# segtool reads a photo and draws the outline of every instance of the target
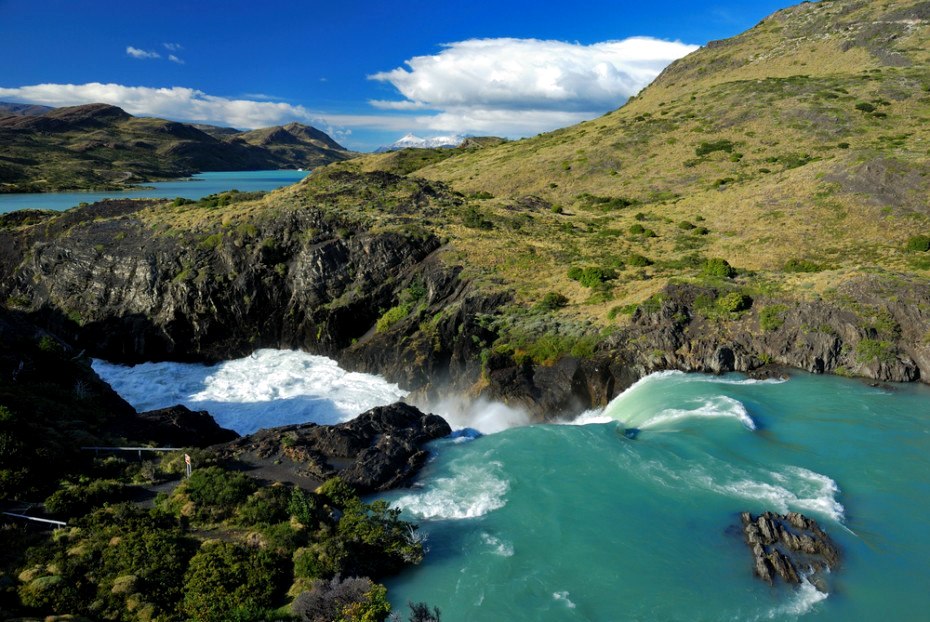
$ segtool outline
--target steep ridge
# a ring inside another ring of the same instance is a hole
[[[311,168],[350,158],[352,154],[319,130],[296,123],[248,132],[180,123],[161,119],[134,117],[117,107],[104,104],[91,104],[20,114],[23,109],[10,107],[8,116],[0,116],[0,142],[4,147],[0,157],[0,192],[35,192],[65,189],[118,188],[127,184],[187,175],[199,171]]]

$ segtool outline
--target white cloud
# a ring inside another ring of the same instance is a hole
[[[301,106],[278,102],[235,99],[209,95],[199,90],[182,87],[159,88],[98,83],[81,84],[42,84],[12,88],[0,88],[0,98],[13,99],[57,107],[100,102],[118,106],[135,115],[146,115],[179,120],[219,123],[242,128],[264,127],[290,122],[295,120],[326,127],[330,125],[324,117]]]
[[[126,51],[127,55],[137,59],[157,59],[161,57],[159,53],[153,51],[149,51],[133,47],[134,46],[127,46]]]
[[[177,64],[185,64],[185,61],[173,54],[169,54],[168,59],[168,60]]]
[[[163,47],[169,51],[174,52],[181,50],[184,47],[180,44],[176,43],[165,42],[167,43],[163,43]]]
[[[592,117],[617,107],[652,81],[670,62],[695,50],[697,46],[645,37],[587,45],[547,40],[502,38],[470,40],[448,44],[436,55],[414,57],[406,62],[407,67],[374,74],[368,78],[393,85],[405,99],[397,101],[371,100],[371,105],[384,110],[433,109],[437,114],[420,118],[431,130],[444,131],[528,135]]]

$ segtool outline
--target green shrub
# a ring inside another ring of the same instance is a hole
[[[737,292],[731,292],[717,299],[716,306],[722,311],[728,313],[737,313],[750,309],[754,300],[750,296]]]
[[[47,510],[54,515],[70,517],[83,515],[93,508],[102,505],[106,502],[113,502],[120,501],[126,498],[126,488],[120,483],[113,480],[85,479],[78,482],[64,483],[61,488],[46,499],[44,504]]]
[[[463,224],[467,227],[477,229],[488,230],[493,229],[493,223],[484,217],[480,211],[475,206],[469,206],[463,214]]]
[[[618,276],[612,268],[595,267],[582,268],[574,267],[568,271],[568,277],[586,287],[595,288],[602,285],[608,281],[615,279]]]
[[[881,363],[889,363],[895,361],[895,347],[893,343],[886,341],[866,338],[861,340],[857,344],[855,349],[856,361],[861,364],[869,364],[874,362]]]
[[[677,224],[679,229],[686,230],[686,231],[695,229],[696,225],[688,221],[682,221]]]
[[[695,150],[696,156],[701,157],[717,151],[732,153],[734,145],[730,140],[722,139],[722,140],[707,142],[702,142]]]
[[[388,330],[410,314],[412,307],[410,303],[404,303],[387,310],[376,322],[376,332],[382,333]]]
[[[229,471],[216,466],[211,466],[194,470],[190,478],[186,480],[178,490],[183,491],[196,506],[198,516],[206,519],[211,518],[222,518],[230,514],[256,490],[257,484],[253,479],[241,473]]]
[[[707,276],[723,278],[731,278],[736,275],[736,271],[725,259],[719,258],[712,258],[706,260],[702,266],[702,273]]]
[[[343,542],[338,538],[330,536],[322,537],[318,534],[317,541],[311,543],[306,547],[297,549],[293,556],[295,577],[313,579],[328,579],[343,573],[348,564],[349,555]]]
[[[646,228],[641,224],[638,223],[633,225],[629,228],[629,232],[634,235],[640,235],[644,233]]]
[[[874,105],[867,102],[858,102],[855,106],[856,109],[862,112],[867,113],[873,113],[876,109]]]
[[[339,477],[334,477],[329,479],[318,488],[316,492],[327,500],[331,504],[339,508],[343,508],[358,501],[359,497],[354,488]]]
[[[247,498],[245,502],[236,512],[236,523],[244,526],[269,525],[287,520],[290,516],[289,507],[289,502],[291,498],[291,492],[286,486],[270,486],[261,489]]]
[[[557,292],[548,292],[537,305],[537,308],[544,311],[552,311],[566,306],[569,301],[565,296]]]
[[[763,308],[759,313],[759,323],[761,328],[765,331],[774,331],[781,327],[785,322],[784,315],[788,308],[783,305],[771,305]]]
[[[919,252],[925,252],[930,251],[930,236],[926,235],[918,235],[912,237],[907,240],[905,247],[906,251]]]
[[[791,258],[784,265],[783,271],[795,273],[813,273],[821,271],[822,267],[815,263],[805,259]]]
[[[191,560],[184,578],[184,594],[181,610],[192,620],[206,622],[224,622],[237,619],[255,619],[263,614],[265,609],[270,608],[281,591],[283,575],[281,570],[284,566],[279,559],[266,551],[258,549],[247,549],[229,542],[218,542],[204,545]]]
[[[645,267],[653,265],[654,261],[643,255],[634,253],[627,256],[625,260],[626,265],[634,267]]]
[[[299,488],[294,488],[291,493],[287,508],[289,515],[294,517],[302,524],[306,526],[311,527],[318,523],[324,516],[324,512],[318,495],[307,492]]]

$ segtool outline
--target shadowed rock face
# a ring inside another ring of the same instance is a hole
[[[373,408],[351,421],[331,426],[322,426],[311,423],[263,430],[230,443],[219,449],[223,456],[236,459],[258,470],[270,464],[275,465],[278,477],[304,485],[312,485],[337,475],[363,493],[387,490],[402,485],[415,475],[427,460],[428,453],[421,445],[452,433],[449,426],[440,416],[423,413],[414,407],[403,403]]]
[[[140,413],[134,417],[119,418],[109,432],[118,436],[122,436],[132,441],[154,443],[159,446],[190,447],[203,447],[231,441],[239,437],[236,432],[220,427],[207,411],[192,411],[182,405],[169,407]]]
[[[740,517],[745,540],[753,555],[754,574],[771,585],[777,577],[790,584],[799,584],[804,576],[833,569],[839,564],[839,551],[828,535],[820,528],[816,521],[794,512],[783,515],[766,512],[756,517],[745,511]]]

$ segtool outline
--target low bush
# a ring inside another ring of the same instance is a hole
[[[736,275],[736,271],[725,259],[719,258],[711,258],[706,260],[702,266],[701,270],[703,275],[707,276],[723,278],[731,278]]]
[[[734,146],[731,140],[723,139],[722,140],[707,142],[703,142],[695,148],[695,152],[696,156],[701,157],[720,151],[721,152],[732,153]]]
[[[653,261],[647,257],[643,255],[634,253],[626,257],[625,261],[626,265],[634,267],[645,267],[653,265]]]
[[[783,305],[771,305],[763,308],[759,313],[759,321],[760,327],[765,331],[775,331],[785,323],[784,314],[788,309]]]
[[[717,307],[722,311],[728,313],[737,313],[750,309],[754,301],[750,296],[737,292],[732,292],[718,298],[716,302]]]
[[[919,235],[909,238],[906,243],[905,250],[913,252],[925,252],[930,251],[930,236],[926,235]]]
[[[203,519],[222,519],[232,514],[238,505],[244,502],[257,488],[255,480],[241,473],[233,472],[214,466],[194,470],[191,476],[179,487],[177,492],[185,494],[195,505],[197,515]]]
[[[585,268],[575,267],[571,268],[568,272],[569,278],[578,282],[582,285],[589,288],[596,288],[611,280],[616,279],[617,274],[613,269],[594,266]]]
[[[553,311],[566,306],[569,301],[565,296],[557,292],[548,292],[537,305],[537,308],[543,311]]]
[[[783,268],[785,272],[800,273],[814,273],[822,270],[821,266],[809,260],[803,259],[792,258],[785,263]]]

